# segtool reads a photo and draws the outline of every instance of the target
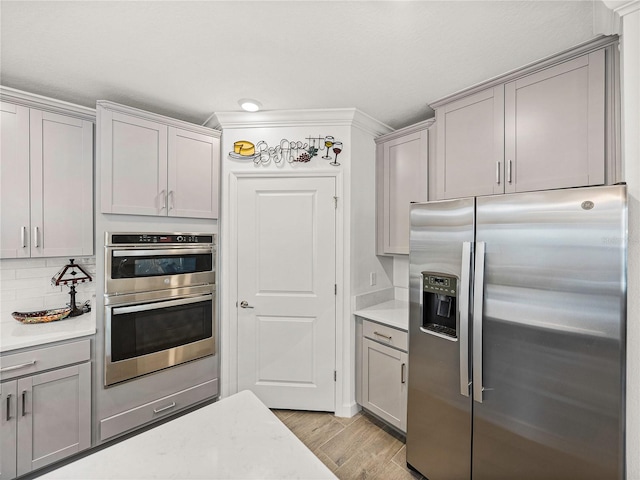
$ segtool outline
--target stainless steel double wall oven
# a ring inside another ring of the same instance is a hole
[[[190,233],[106,233],[105,254],[105,362],[104,385],[108,386],[216,353],[216,340],[215,235]]]

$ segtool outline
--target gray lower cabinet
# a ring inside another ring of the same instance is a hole
[[[0,460],[0,480],[9,480],[28,473],[89,448],[91,441],[91,367],[90,360],[77,364],[3,381],[0,385],[0,442],[2,449]],[[3,379],[13,373],[19,375],[21,369],[37,369],[39,363],[46,365],[55,360],[49,357],[55,354],[56,349],[66,348],[80,352],[83,346],[73,344],[43,349],[44,354],[40,356],[38,351],[3,357]],[[25,356],[34,359],[27,362],[22,361]]]
[[[360,341],[361,362],[358,381],[360,385],[358,400],[362,407],[384,420],[401,431],[406,432],[408,360],[407,347],[407,332],[363,319]]]

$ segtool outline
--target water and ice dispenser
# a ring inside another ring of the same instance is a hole
[[[440,273],[426,272],[422,272],[423,282],[423,290],[422,329],[429,333],[434,333],[440,336],[453,340],[458,339],[457,322],[457,306],[458,278],[454,276]]]

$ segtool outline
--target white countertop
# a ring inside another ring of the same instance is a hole
[[[185,479],[336,479],[333,474],[251,391],[243,391],[96,452],[46,474],[39,478],[56,479],[108,480]]]
[[[406,331],[408,331],[409,311],[409,302],[401,300],[391,300],[386,302],[371,306],[354,312],[354,315],[383,324]]]
[[[0,353],[3,353],[18,349],[43,345],[49,343],[71,339],[95,334],[96,330],[95,309],[80,316],[47,323],[31,324],[23,324],[17,321],[9,322],[2,322],[0,325]]]

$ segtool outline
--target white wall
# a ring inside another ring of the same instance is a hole
[[[392,287],[393,258],[376,255],[376,147],[373,138],[369,133],[354,129],[350,138],[353,145],[352,152],[350,178],[350,208],[351,263],[352,270],[351,281],[351,295],[353,296]],[[375,279],[375,284],[371,285],[371,276],[373,272]]]
[[[623,171],[624,179],[628,185],[629,202],[628,279],[627,291],[628,297],[627,331],[627,419],[626,442],[627,480],[640,480],[640,319],[640,139],[640,1],[631,2],[618,2],[626,5],[617,12],[622,16],[621,56],[622,82],[622,94],[621,98],[623,127],[622,138]]]

